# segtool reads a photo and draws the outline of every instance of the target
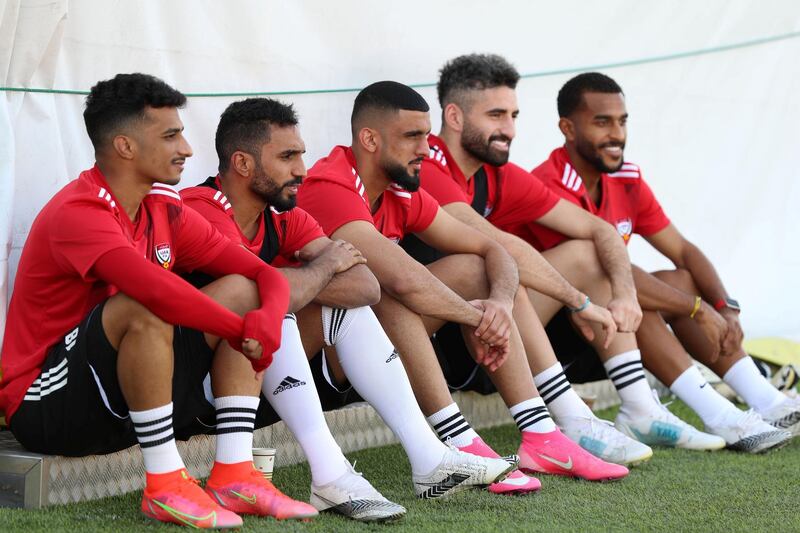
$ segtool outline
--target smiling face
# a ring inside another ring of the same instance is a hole
[[[285,211],[295,207],[298,188],[306,175],[306,169],[302,156],[305,152],[305,145],[296,126],[279,127],[272,125],[270,132],[270,140],[262,146],[260,158],[256,159],[254,174],[249,184],[250,190],[266,201],[269,205],[280,211]]]
[[[192,155],[192,149],[183,135],[183,124],[180,118],[177,108],[171,107],[154,108],[146,107],[143,118],[134,122],[132,130],[128,136],[132,146],[135,150],[135,157],[134,162],[138,173],[155,182],[173,185],[179,183],[186,159]]]
[[[383,125],[379,130],[381,139],[379,157],[379,164],[392,182],[409,191],[414,192],[419,188],[420,182],[419,174],[422,162],[429,152],[427,137],[431,129],[429,113],[421,111],[400,110],[395,113],[391,113]]]
[[[600,172],[611,173],[618,171],[624,162],[624,151],[627,135],[627,122],[628,114],[626,109],[624,95],[620,93],[607,93],[587,92],[583,94],[581,106],[568,117],[560,120],[568,122],[561,125],[567,142],[572,145],[582,158]]]
[[[502,86],[489,89],[471,91],[467,97],[469,100],[464,109],[464,122],[461,134],[461,145],[464,150],[479,161],[495,166],[500,166],[508,162],[511,142],[515,136],[515,122],[519,112],[515,90],[508,87]]]

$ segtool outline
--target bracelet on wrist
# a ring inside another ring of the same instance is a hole
[[[692,319],[694,319],[697,313],[700,308],[702,301],[702,300],[701,296],[696,296],[695,298],[695,302],[692,310],[689,316]]]
[[[570,313],[577,313],[581,312],[587,308],[590,304],[591,302],[589,296],[586,296],[585,300],[581,306],[576,308],[568,307],[568,309]]]

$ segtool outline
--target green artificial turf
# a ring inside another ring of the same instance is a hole
[[[395,445],[348,454],[350,460],[357,460],[356,467],[387,497],[405,506],[409,515],[395,524],[363,525],[326,512],[311,522],[301,523],[246,517],[243,530],[248,531],[466,531],[748,531],[800,531],[800,439],[795,439],[781,450],[758,456],[723,451],[711,453],[658,448],[649,462],[634,468],[628,478],[617,483],[597,484],[569,479],[541,476],[543,490],[536,495],[509,497],[492,495],[485,491],[473,490],[439,501],[421,501],[414,498],[408,463],[400,447]],[[145,518],[139,511],[141,492],[118,497],[33,511],[0,508],[0,531],[50,532],[59,531],[85,532],[104,531],[115,532],[153,530],[178,531],[176,526],[159,524]],[[310,474],[306,464],[277,469],[275,483],[290,496],[308,501]],[[514,453],[518,444],[518,432],[512,425],[480,432],[499,453]],[[697,417],[678,401],[669,408],[686,420],[698,425]],[[605,410],[600,415],[612,419],[615,410]]]

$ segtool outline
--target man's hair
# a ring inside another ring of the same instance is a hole
[[[84,119],[87,132],[95,150],[99,149],[131,121],[144,119],[146,107],[159,108],[168,107],[179,108],[185,105],[186,97],[163,81],[153,76],[140,73],[118,74],[113,79],[101,81],[91,88],[85,102]]]
[[[469,91],[505,87],[515,89],[520,77],[517,69],[501,56],[493,54],[469,54],[457,57],[446,63],[440,71],[437,86],[437,92],[440,105],[443,109],[448,103],[454,102],[459,105],[464,106],[463,95]]]
[[[357,124],[362,117],[368,113],[377,111],[382,112],[397,112],[404,110],[428,112],[430,107],[425,100],[417,91],[406,85],[392,81],[380,81],[367,86],[359,92],[355,99],[351,119],[351,125],[354,136]]]
[[[583,100],[583,94],[589,92],[612,94],[623,93],[621,87],[611,78],[601,73],[595,72],[590,72],[577,75],[565,83],[558,93],[557,102],[559,117],[568,117],[579,108]]]
[[[249,98],[229,105],[222,114],[216,131],[215,145],[219,160],[219,172],[225,172],[229,168],[231,156],[237,151],[243,151],[259,159],[261,147],[270,140],[271,125],[281,127],[296,126],[298,122],[298,117],[292,105],[266,98]]]

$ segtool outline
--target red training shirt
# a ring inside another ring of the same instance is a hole
[[[133,248],[138,254],[170,271],[185,272],[204,265],[219,255],[229,242],[196,213],[183,207],[179,194],[170,186],[155,184],[142,202],[136,220],[132,221],[119,206],[100,170],[95,166],[61,189],[44,207],[35,219],[23,250],[9,308],[1,357],[0,407],[9,419],[18,407],[30,386],[39,374],[48,351],[83,320],[92,308],[117,292],[116,288],[95,277],[92,271],[95,262],[107,253],[120,248]],[[182,282],[178,276],[173,276],[176,283]]]
[[[603,173],[600,178],[601,200],[599,207],[592,201],[581,179],[570,162],[566,149],[562,147],[553,151],[548,159],[533,170],[532,174],[558,195],[612,224],[627,244],[633,232],[647,237],[669,226],[670,221],[642,176],[639,166],[628,162],[623,163],[619,171],[609,174]],[[551,248],[568,239],[564,235],[537,224],[525,224],[507,230],[516,234],[541,251]]]
[[[222,193],[219,176],[208,179],[206,183],[213,184],[213,187],[200,185],[184,189],[180,192],[185,204],[198,212],[204,217],[219,231],[234,242],[239,242],[252,252],[258,255],[264,243],[266,228],[264,214],[259,216],[257,233],[252,240],[247,239],[242,233],[234,218],[234,211],[226,196]],[[278,236],[279,246],[278,256],[270,263],[276,267],[300,265],[293,255],[313,240],[326,236],[317,221],[301,208],[280,212],[271,207],[268,212]]]
[[[394,242],[399,242],[406,234],[424,231],[431,225],[438,211],[439,206],[432,196],[422,189],[412,193],[392,184],[385,191],[376,213],[370,213],[370,202],[356,167],[355,157],[350,147],[336,146],[327,157],[321,159],[309,170],[308,175],[298,194],[298,205],[307,211],[319,222],[326,234],[330,235],[343,225],[353,221],[362,220],[373,224],[380,233]]]
[[[487,203],[484,211],[481,215],[498,227],[527,223],[542,217],[555,206],[559,198],[522,168],[512,163],[508,163],[499,167],[482,165],[487,177]],[[467,179],[451,155],[445,143],[432,133],[428,138],[431,154],[422,162],[421,185],[443,206],[455,202],[472,203],[474,195],[474,179]]]

